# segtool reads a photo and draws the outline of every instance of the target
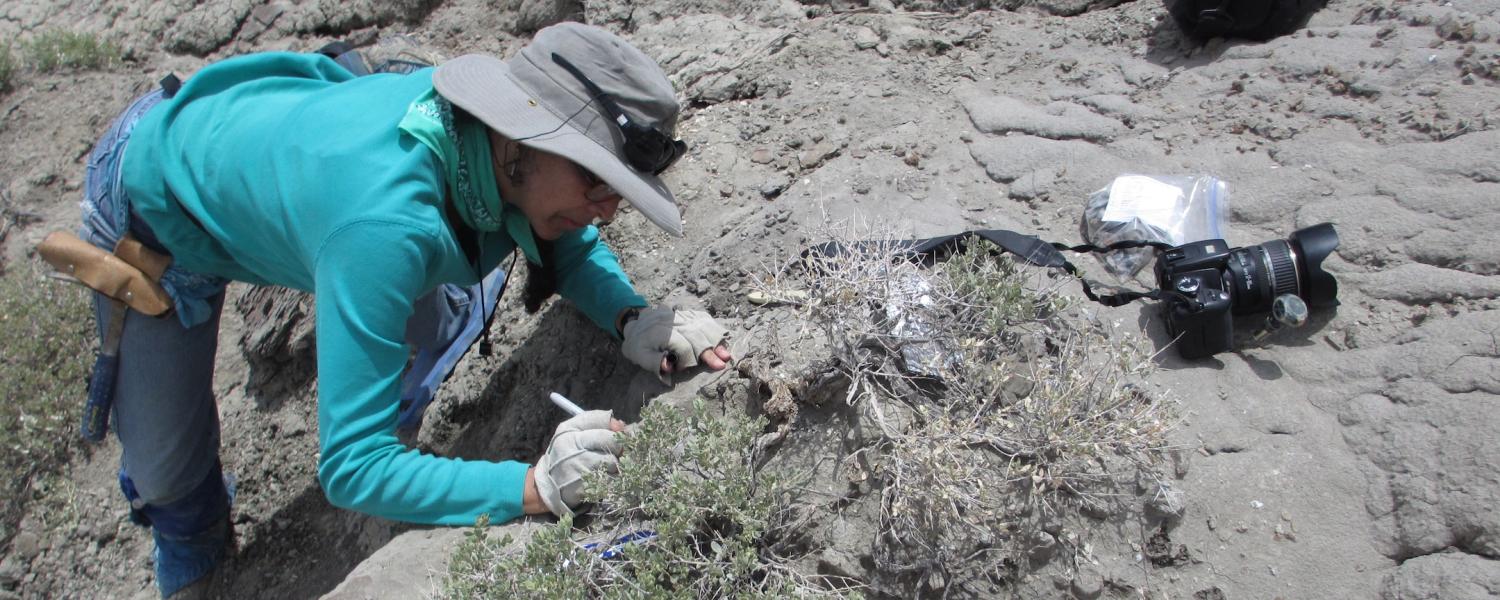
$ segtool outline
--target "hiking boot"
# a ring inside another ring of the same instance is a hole
[[[153,555],[157,587],[163,598],[174,600],[196,600],[217,597],[215,582],[220,577],[223,564],[237,549],[233,525],[228,515],[202,532],[189,536],[175,536],[164,534],[154,528],[155,549]]]

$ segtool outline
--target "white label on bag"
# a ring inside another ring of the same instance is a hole
[[[1102,217],[1105,222],[1127,222],[1134,218],[1162,229],[1171,229],[1175,220],[1179,218],[1180,206],[1184,199],[1183,190],[1175,185],[1167,184],[1147,176],[1131,175],[1117,177],[1110,186],[1108,203]]]

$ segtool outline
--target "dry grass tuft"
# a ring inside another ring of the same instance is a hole
[[[41,32],[22,45],[31,67],[40,72],[51,72],[63,69],[101,69],[113,66],[121,60],[121,51],[119,46],[94,34],[55,29]]]
[[[804,257],[759,279],[758,292],[773,300],[796,305],[808,324],[826,338],[837,367],[850,381],[847,403],[869,403],[883,437],[871,450],[882,485],[881,535],[875,556],[882,572],[902,577],[920,592],[935,592],[970,579],[1005,580],[1043,545],[1049,557],[1061,547],[1083,552],[1077,536],[1060,535],[1058,521],[1082,513],[1101,517],[1127,510],[1140,495],[1176,494],[1157,473],[1169,448],[1165,438],[1175,422],[1172,405],[1145,393],[1142,383],[1155,366],[1141,342],[1101,324],[1060,292],[1065,280],[990,252],[991,246],[981,240],[936,266],[900,260],[901,246],[891,232],[851,233],[856,227],[832,224],[816,235],[840,244],[839,254]]]

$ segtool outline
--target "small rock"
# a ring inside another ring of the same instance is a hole
[[[1196,600],[1226,600],[1226,596],[1220,588],[1216,586],[1194,592],[1193,598]]]
[[[1154,495],[1147,503],[1148,512],[1155,516],[1171,519],[1181,517],[1186,507],[1185,494],[1180,490],[1176,489],[1168,483],[1162,482]]]
[[[283,14],[285,10],[285,6],[279,3],[270,3],[257,6],[251,10],[250,17],[255,21],[265,26],[269,26],[273,24],[278,17]]]
[[[773,160],[774,156],[771,150],[767,148],[758,148],[751,153],[750,161],[757,164],[768,164]]]
[[[856,28],[854,32],[854,44],[856,49],[861,50],[866,50],[875,48],[881,43],[880,35],[870,28],[861,26]]]
[[[26,571],[25,566],[13,555],[7,557],[2,561],[0,561],[0,587],[7,589],[13,589],[19,584]]]
[[[50,185],[55,182],[58,178],[56,173],[42,171],[33,173],[27,177],[26,182],[34,186],[43,187]]]
[[[308,423],[299,415],[287,413],[287,418],[282,419],[280,428],[283,433],[288,436],[299,436],[308,433]]]
[[[846,579],[861,580],[866,573],[864,569],[860,567],[858,559],[845,552],[831,548],[826,548],[820,555],[817,562],[817,572],[822,575],[829,575]]]
[[[1056,538],[1051,534],[1044,532],[1037,532],[1033,539],[1032,545],[1027,552],[1027,556],[1033,564],[1043,564],[1051,560],[1055,554],[1058,546]]]
[[[768,199],[774,199],[783,193],[788,185],[787,181],[778,179],[767,182],[761,186],[760,191],[761,195]]]
[[[946,587],[946,579],[940,571],[935,570],[928,573],[925,583],[925,587],[931,592],[935,594],[940,594]]]
[[[35,557],[40,551],[41,540],[35,533],[28,531],[23,531],[14,536],[12,543],[12,552],[21,559],[28,561]]]
[[[798,159],[802,167],[808,169],[816,168],[828,159],[838,156],[840,150],[838,146],[825,141],[821,141],[800,153]]]
[[[1093,600],[1099,598],[1102,594],[1104,586],[1104,577],[1097,569],[1090,566],[1083,566],[1071,581],[1070,590],[1074,598],[1081,600]]]

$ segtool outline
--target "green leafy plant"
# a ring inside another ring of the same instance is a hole
[[[78,409],[84,396],[93,340],[91,311],[86,293],[80,287],[47,281],[39,273],[24,267],[7,269],[0,276],[0,398],[6,399],[0,403],[0,467],[7,476],[0,492],[0,538],[9,539],[29,497],[28,486],[56,471],[66,460],[75,444]]]
[[[94,34],[54,29],[41,32],[22,45],[30,66],[40,72],[50,72],[62,69],[97,69],[110,67],[120,61],[121,49],[112,42],[100,38]]]
[[[754,442],[764,428],[764,420],[713,411],[700,399],[688,413],[665,405],[650,405],[626,439],[617,475],[594,477],[588,483],[588,495],[597,502],[597,518],[591,527],[575,533],[571,517],[537,533],[523,548],[514,548],[509,539],[492,540],[479,526],[456,552],[443,594],[444,598],[461,599],[526,597],[651,599],[841,597],[847,593],[815,585],[777,561],[766,549],[778,523],[779,482],[756,472]],[[616,546],[614,542],[646,530],[655,535]],[[604,548],[614,547],[618,555],[605,558]]]

